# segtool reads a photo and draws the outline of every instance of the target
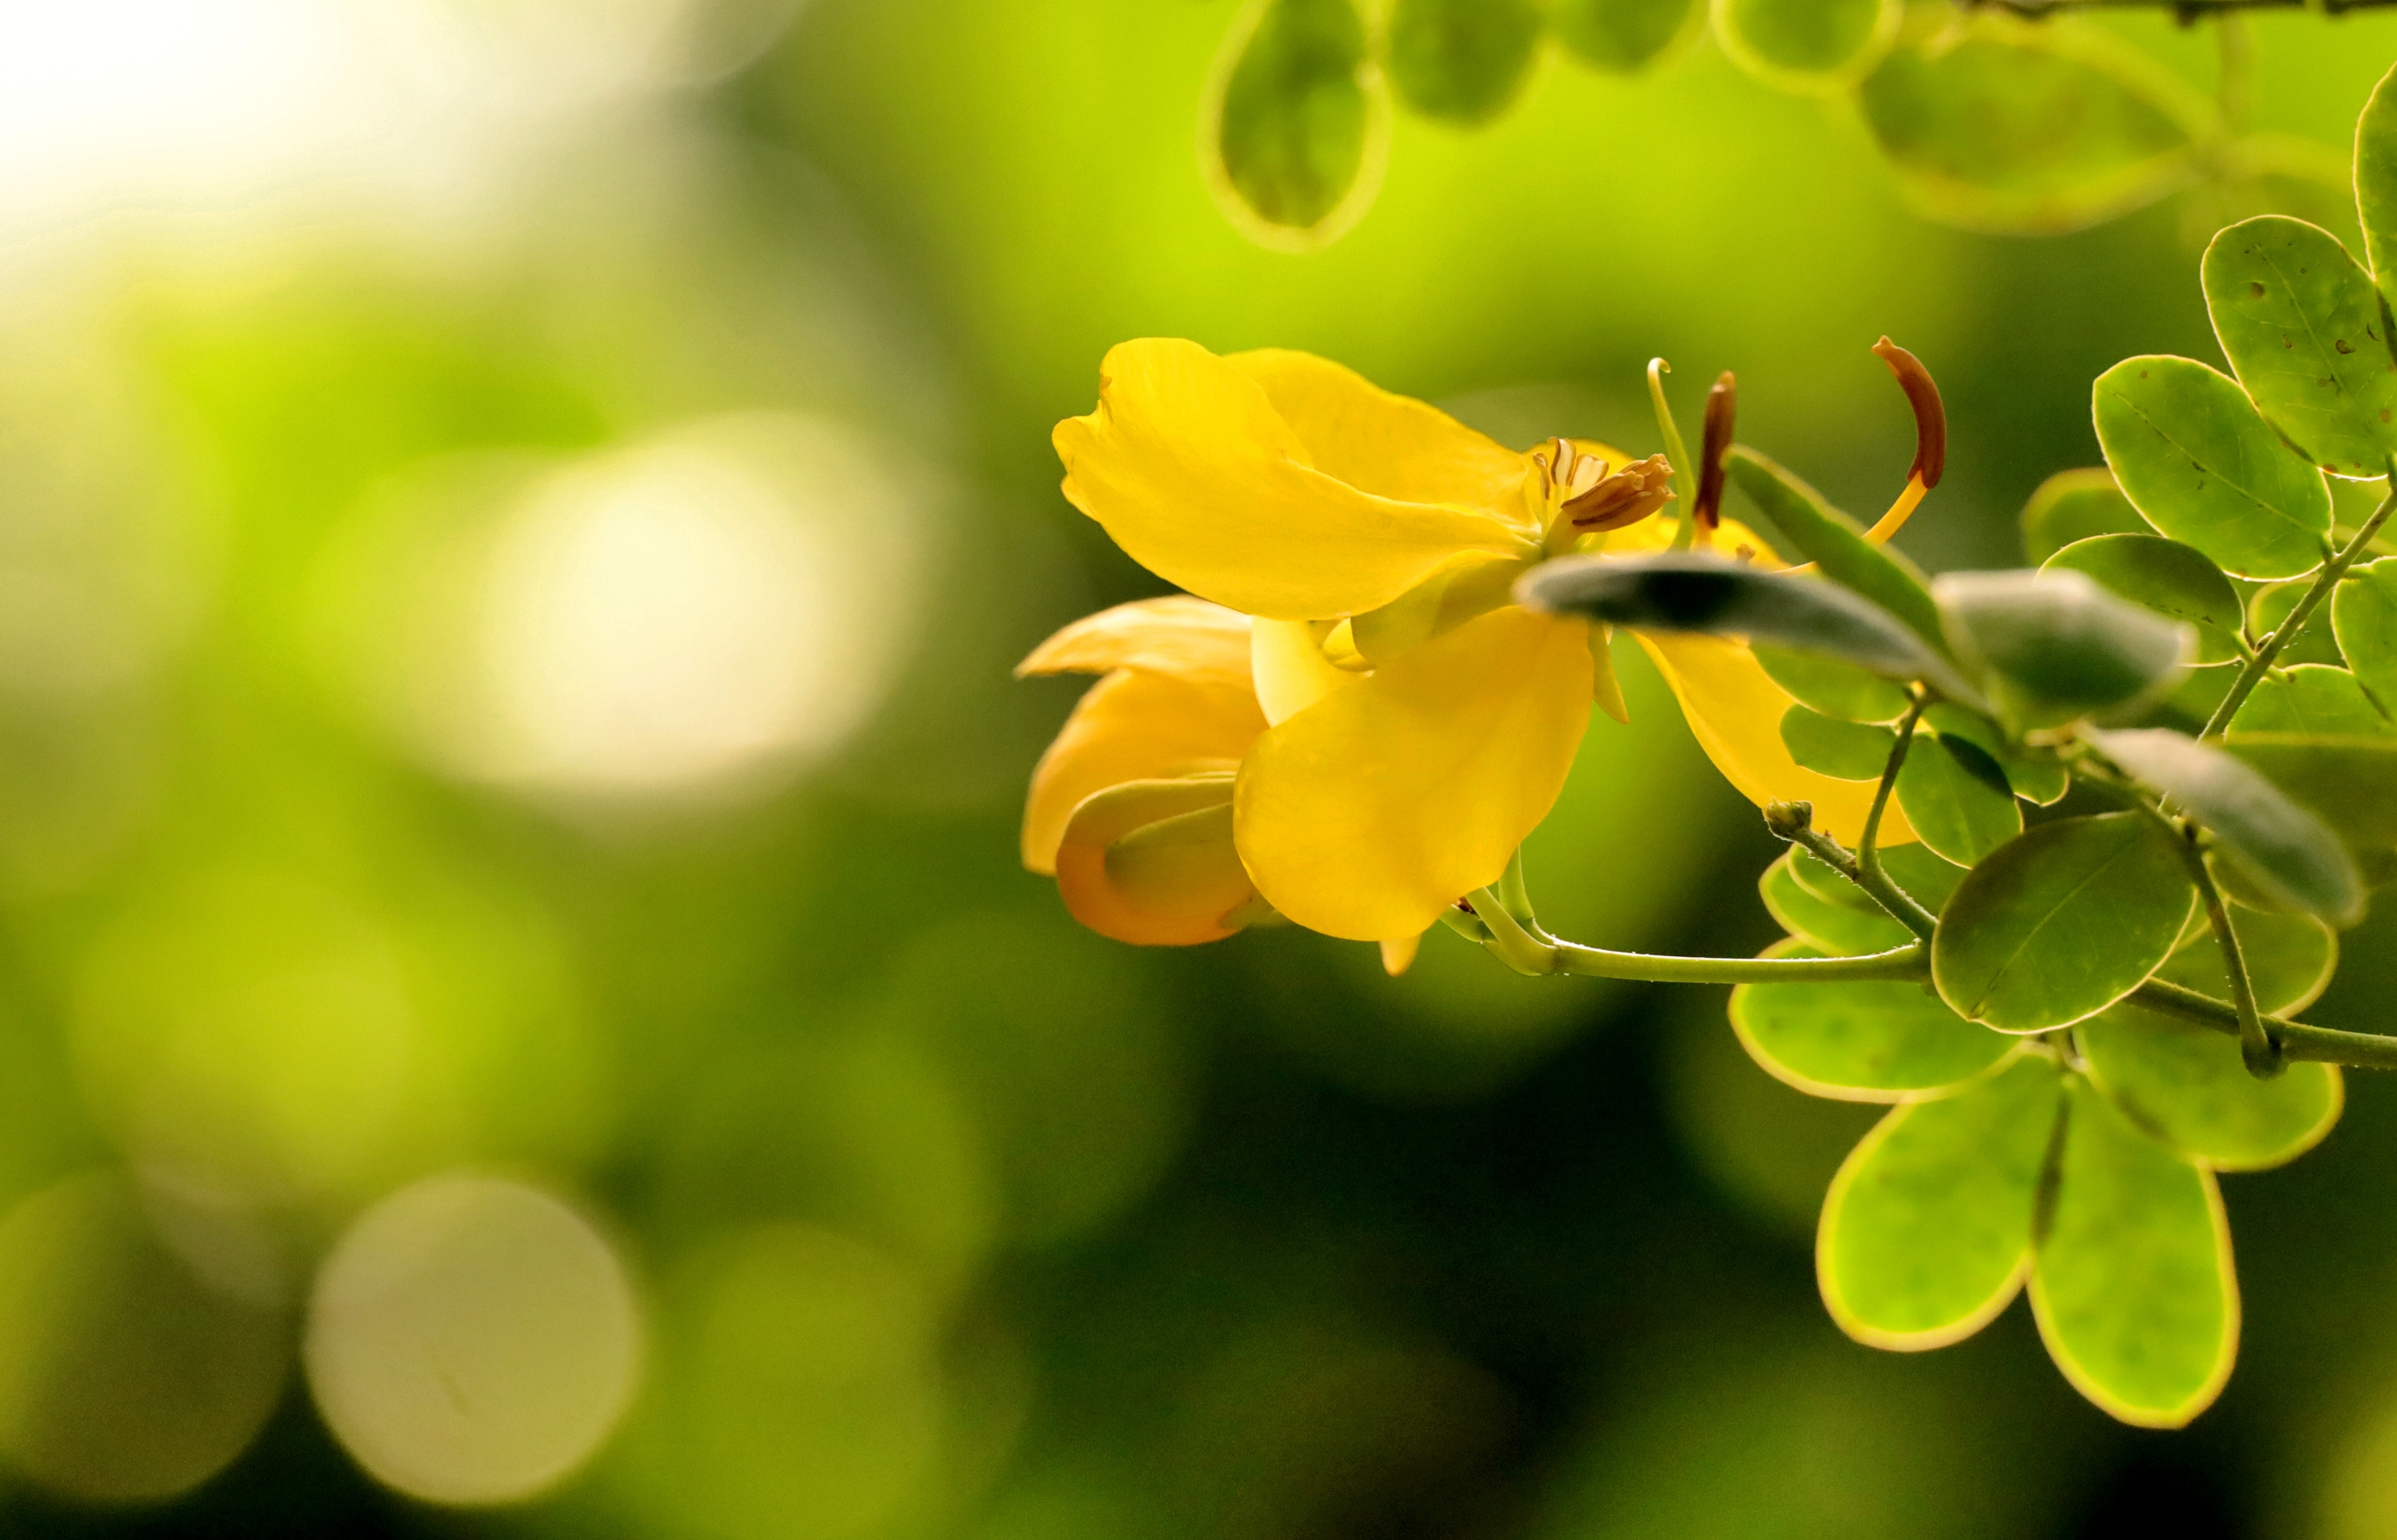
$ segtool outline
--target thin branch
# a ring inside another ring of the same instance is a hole
[[[1858,957],[1693,957],[1615,951],[1562,942],[1518,923],[1490,889],[1482,889],[1469,900],[1492,934],[1487,947],[1516,971],[1533,976],[1570,975],[1666,983],[1735,984],[1752,982],[1828,982],[1846,980],[1919,980],[1928,976],[1928,952],[1920,943]]]
[[[2391,457],[2391,489],[2348,542],[2325,562],[2311,585],[2243,667],[2227,694],[2205,723],[2200,738],[2219,737],[2284,647],[2298,634],[2397,507],[2397,457]]]
[[[1805,849],[1867,894],[1890,916],[1927,943],[1936,931],[1936,917],[1878,868],[1867,874],[1856,858],[1830,836],[1811,826],[1811,804],[1787,805],[1793,815],[1777,820],[1768,817],[1768,825],[1778,836]],[[1805,817],[1793,816],[1798,807],[1805,807]]]
[[[2397,1036],[2354,1033],[2313,1026],[2268,1015],[2260,1019],[2279,1043],[2283,1056],[2291,1061],[2318,1062],[2364,1068],[2397,1069]],[[2234,1036],[2241,1031],[2236,1006],[2163,980],[2149,980],[2130,996],[2131,1002],[2152,1011],[2175,1016]]]
[[[2184,824],[2176,831],[2191,877],[2205,909],[2210,927],[2217,940],[2231,989],[2243,1062],[2251,1074],[2259,1080],[2275,1078],[2286,1067],[2279,1044],[2261,1019],[2243,955],[2223,899],[2196,842],[2196,826]]]

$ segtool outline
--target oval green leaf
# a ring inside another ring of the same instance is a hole
[[[1714,0],[1711,8],[1716,37],[1725,55],[1752,75],[1787,89],[1823,93],[1848,86],[1872,68],[1895,36],[1903,10],[1901,0]]]
[[[1881,861],[1885,874],[1935,916],[1942,912],[1967,873],[1964,868],[1945,859],[1919,842],[1881,850]]]
[[[2216,336],[2241,383],[2267,420],[2326,473],[2356,479],[2385,477],[2397,446],[2397,356],[2392,356],[2373,280],[2332,234],[2315,225],[2279,215],[2265,215],[2236,223],[2217,233],[2202,260],[2203,283]]]
[[[2187,544],[2150,533],[2120,533],[2096,536],[2076,542],[2047,558],[2041,570],[2079,570],[2116,596],[2171,619],[2190,623],[2198,630],[2199,648],[2195,662],[2205,665],[2239,657],[2236,640],[2242,634],[2245,609],[2228,577],[2204,554]]]
[[[2270,1080],[2258,1080],[2244,1068],[2237,1038],[2125,1004],[2074,1029],[2091,1076],[2131,1118],[2189,1158],[2220,1170],[2253,1171],[2282,1165],[2317,1145],[2337,1121],[2343,1105],[2343,1084],[2335,1065],[2297,1062]]]
[[[1845,1332],[1873,1346],[1922,1350],[1962,1340],[1996,1317],[2013,1298],[2028,1268],[2038,1189],[2060,1103],[2060,1078],[2051,1059],[2028,1055],[2005,1071],[1953,1097],[1899,1106],[1883,1118],[1844,1162],[1827,1193],[1817,1238],[1817,1279],[1829,1313]]]
[[[1766,869],[1759,880],[1760,896],[1775,921],[1799,941],[1821,955],[1857,956],[1884,951],[1907,944],[1913,936],[1905,927],[1865,899],[1861,904],[1824,897],[1805,885],[1792,870],[1793,860],[1803,853],[1793,849]],[[1832,873],[1831,877],[1862,899],[1861,893]]]
[[[1734,990],[1731,1021],[1751,1057],[1768,1072],[1807,1093],[1840,1100],[1889,1102],[1957,1085],[1983,1072],[2019,1047],[2019,1041],[1962,1020],[1921,984],[1901,980],[1744,984]],[[1823,955],[1798,943],[1783,943],[1766,955],[1797,957]]]
[[[2337,926],[2352,925],[2362,917],[2365,891],[2354,861],[2328,824],[2261,773],[2229,753],[2168,729],[2087,734],[2090,742],[2116,766],[2161,795],[2211,834],[2216,850],[2278,904],[2308,912]]]
[[[1343,233],[1372,199],[1386,139],[1386,108],[1379,80],[1368,60],[1366,26],[1353,0],[1261,0],[1227,37],[1209,98],[1203,136],[1211,187],[1233,221],[1260,243],[1291,250],[1320,247]]]
[[[2361,565],[2350,570],[2334,594],[2330,607],[2337,645],[2359,682],[2381,701],[2397,703],[2397,556]]]
[[[1933,978],[1940,994],[1959,1013],[2003,1031],[2032,1032],[2071,1024],[2110,1006],[2148,979],[2173,951],[2196,896],[2176,839],[2153,817],[2128,812],[2058,820],[2029,830],[1972,868],[1944,910],[1933,950]]]
[[[1868,598],[1835,582],[1756,569],[1748,564],[1707,553],[1676,553],[1641,556],[1570,556],[1541,564],[1517,582],[1515,595],[1526,607],[1640,629],[1733,636],[1831,658],[1895,678],[1929,679],[1945,692],[1973,696],[1970,687],[1908,627]]]
[[[1764,672],[1801,703],[1821,714],[1850,722],[1891,723],[1905,716],[1909,700],[1902,687],[1866,670],[1828,658],[1772,646],[1751,644],[1751,650]]]
[[[2109,470],[2099,467],[2057,472],[2041,484],[2025,505],[2020,520],[2027,555],[2033,563],[2042,563],[2067,545],[2109,533],[2154,533],[2122,493]]]
[[[1386,22],[1386,68],[1399,100],[1424,116],[1475,126],[1493,119],[1513,102],[1532,71],[1545,20],[1535,0],[1394,0]]]
[[[2325,663],[2343,668],[2347,663],[2337,640],[2330,609],[2318,605],[2300,630],[2281,647],[2275,658],[2276,666],[2284,669],[2302,663]],[[2273,584],[2256,591],[2249,603],[2248,635],[2258,639],[2269,638],[2277,631],[2312,585],[2309,580]]]
[[[1904,555],[1868,541],[1861,528],[1810,486],[1768,458],[1743,446],[1735,446],[1725,458],[1725,468],[1734,481],[1804,559],[1814,562],[1825,575],[1902,622],[1933,649],[1944,652],[1948,646],[1924,576]]]
[[[2035,1243],[2029,1290],[2035,1319],[2053,1359],[2076,1388],[2109,1414],[2137,1426],[2183,1426],[2214,1400],[2230,1374],[2238,1339],[2239,1309],[2228,1226],[2213,1177],[2140,1132],[2095,1088],[2077,1078],[2069,1086],[2053,1204]]]
[[[1895,797],[1922,842],[1941,857],[1963,866],[1971,866],[2021,832],[2021,810],[1999,765],[1978,747],[1964,740],[1925,735],[1912,744],[1895,784]]]
[[[1835,778],[1857,781],[1877,781],[1882,772],[1896,739],[1895,731],[1886,726],[1855,723],[1820,714],[1800,703],[1787,709],[1780,722],[1780,735],[1792,758],[1801,766]]]
[[[2397,289],[2397,69],[2393,69],[2377,84],[2358,121],[2353,155],[2355,190],[2367,256],[2384,296]]]
[[[2115,597],[2077,570],[1947,573],[1933,585],[1958,657],[1983,670],[1989,696],[2020,726],[2029,729],[2056,726],[2094,713],[2127,711],[2163,693],[2175,683],[2191,644],[2190,629]]]
[[[2226,905],[2260,1011],[2287,1016],[2302,1010],[2317,998],[2334,973],[2337,956],[2337,932],[2310,915],[2265,911],[2234,903]],[[2180,945],[2155,976],[2220,999],[2231,998],[2227,969],[2218,941],[2201,911],[2193,918]]]
[[[2098,378],[2093,389],[2095,424],[2109,467],[2136,509],[2156,529],[2202,551],[2232,575],[2256,579],[2289,578],[2311,571],[2323,562],[2331,523],[2331,500],[2319,470],[2287,448],[2233,380],[2195,360],[2166,355],[2142,355],[2122,361]]]
[[[1973,229],[2009,234],[2054,234],[2085,227],[2153,201],[2193,180],[2192,145],[2203,131],[2209,109],[2185,84],[2117,37],[2068,18],[2042,19],[2035,27],[1987,13],[1959,17],[1944,7],[1922,7],[1922,19],[1858,89],[1866,124],[1914,203],[1932,218]]]
[[[1606,73],[1629,74],[1647,68],[1694,34],[1705,14],[1702,0],[1557,0],[1550,16],[1550,27],[1566,48],[1584,63]]]
[[[1924,713],[1922,724],[1942,735],[1971,743],[1995,761],[2015,794],[2042,807],[2055,804],[2070,789],[2070,771],[2050,751],[2009,743],[2003,732],[1993,721],[1947,702],[1931,703]]]
[[[2397,738],[2383,736],[2327,739],[2301,735],[2233,733],[2223,740],[2224,749],[2259,770],[2337,831],[2351,848],[2361,850],[2397,850]]]
[[[2232,717],[2231,730],[2243,733],[2296,734],[2317,737],[2385,736],[2396,731],[2350,671],[2324,663],[2306,663],[2264,677]]]

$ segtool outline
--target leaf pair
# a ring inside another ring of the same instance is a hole
[[[1817,1241],[1817,1272],[1828,1308],[1845,1332],[1874,1346],[1917,1350],[1962,1340],[1997,1316],[2027,1280],[2040,1332],[2057,1366],[2083,1395],[2121,1420],[2149,1426],[2182,1426],[2212,1401],[2229,1377],[2235,1355],[2240,1311],[2227,1222],[2211,1171],[2184,1159],[2144,1133],[2091,1082],[2043,1055],[2028,1055],[1954,1097],[1899,1105],[1852,1153],[1827,1194]]]

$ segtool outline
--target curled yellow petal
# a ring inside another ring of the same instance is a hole
[[[1185,594],[1121,604],[1069,623],[1042,643],[1014,669],[1016,677],[1069,673],[1104,674],[1127,667],[1238,687],[1249,682],[1250,618],[1233,610]]]
[[[1053,872],[1060,841],[1076,808],[1089,797],[1121,783],[1232,771],[1266,725],[1250,690],[1128,669],[1109,674],[1088,690],[1034,770],[1022,833],[1022,858],[1026,868],[1044,874]]]
[[[1276,412],[1304,445],[1315,468],[1365,492],[1410,502],[1449,504],[1494,512],[1519,521],[1524,517],[1521,492],[1528,466],[1524,458],[1425,403],[1383,390],[1344,366],[1301,351],[1264,349],[1227,355],[1224,361],[1259,384]]]
[[[1798,765],[1782,740],[1779,722],[1794,700],[1766,674],[1746,644],[1715,636],[1636,633],[1673,691],[1698,743],[1723,775],[1744,796],[1760,807],[1772,800],[1806,800],[1814,803],[1814,826],[1850,845],[1859,839],[1875,788],[1873,783],[1836,780]],[[1916,838],[1894,801],[1884,814],[1880,842],[1894,846]]]
[[[1335,936],[1374,942],[1420,934],[1460,895],[1496,880],[1513,851],[1552,806],[1570,767],[1590,708],[1592,666],[1585,625],[1508,606],[1472,620],[1328,695],[1261,736],[1241,767],[1236,802],[1236,832],[1244,863],[1266,902],[1298,924]]]
[[[1458,503],[1414,501],[1374,493],[1320,467],[1301,434],[1277,411],[1265,389],[1243,370],[1186,341],[1149,339],[1118,344],[1105,355],[1097,410],[1059,423],[1051,438],[1065,470],[1064,493],[1138,562],[1180,587],[1253,615],[1292,620],[1329,619],[1373,609],[1399,596],[1460,551],[1518,553],[1528,545],[1524,529],[1493,511]]]
[[[1157,945],[1195,944],[1221,939],[1239,928],[1223,920],[1254,898],[1256,892],[1239,859],[1233,840],[1232,776],[1208,774],[1170,780],[1145,780],[1119,784],[1085,799],[1072,813],[1057,852],[1056,874],[1060,893],[1074,917],[1094,931],[1129,944]]]

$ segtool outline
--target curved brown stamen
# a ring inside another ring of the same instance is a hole
[[[1733,441],[1736,411],[1736,382],[1734,372],[1725,369],[1709,390],[1705,411],[1698,489],[1692,515],[1700,538],[1711,533],[1719,525],[1724,479],[1723,458]]]
[[[1917,421],[1918,449],[1908,477],[1920,481],[1925,490],[1937,486],[1943,474],[1947,447],[1947,422],[1940,393],[1929,371],[1913,354],[1882,336],[1871,350],[1887,364],[1907,395]]]
[[[1670,489],[1671,466],[1666,458],[1659,454],[1602,477],[1561,504],[1560,521],[1579,532],[1603,532],[1626,527],[1654,514],[1675,496]]]

